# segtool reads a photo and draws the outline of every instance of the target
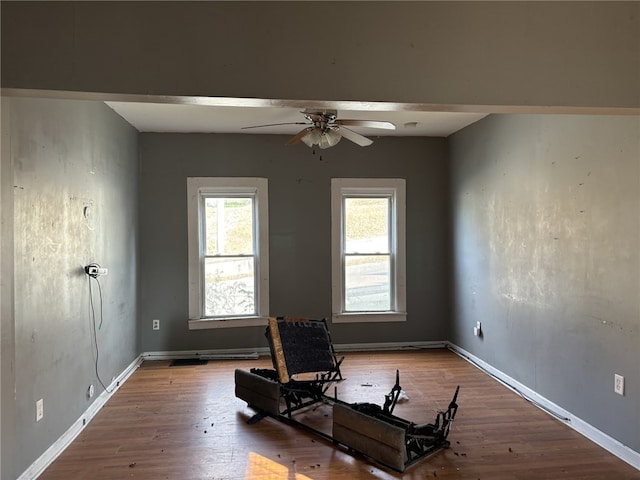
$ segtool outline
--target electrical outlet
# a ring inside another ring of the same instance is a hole
[[[153,330],[159,330],[160,328],[160,321],[159,319],[156,319],[152,320],[152,326]]]
[[[91,383],[88,388],[87,393],[88,398],[92,398],[93,397],[95,392],[93,383],[92,385]]]
[[[620,395],[624,395],[624,378],[623,376],[618,374],[614,374],[614,392]]]
[[[36,403],[36,422],[38,422],[43,419],[44,414],[43,399],[39,399]]]
[[[474,335],[479,337],[480,336],[482,335],[481,322],[479,321],[477,321],[477,323],[473,330],[474,331]]]

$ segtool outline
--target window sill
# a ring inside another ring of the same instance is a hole
[[[198,319],[189,319],[189,330],[211,329],[222,328],[229,328],[246,327],[261,326],[266,327],[268,323],[268,317],[238,317],[234,318],[220,318],[212,319],[208,318]]]
[[[332,323],[366,323],[389,322],[402,322],[406,321],[407,312],[376,312],[374,313],[338,313],[332,315]]]

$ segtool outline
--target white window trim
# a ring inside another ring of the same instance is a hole
[[[266,178],[222,177],[188,177],[187,181],[188,251],[189,329],[201,329],[258,326],[267,326],[269,312],[268,205],[268,182]],[[200,245],[202,229],[200,218],[200,199],[203,194],[228,194],[250,194],[255,196],[257,215],[257,249],[258,273],[256,297],[257,315],[253,316],[221,318],[207,318],[202,316],[202,304],[203,286],[201,282],[201,274],[204,263]]]
[[[332,322],[337,323],[344,323],[399,322],[406,321],[406,181],[402,179],[349,179],[333,178],[331,182],[331,233],[332,255]],[[391,312],[366,312],[348,313],[343,311],[344,300],[343,295],[343,244],[342,240],[343,232],[343,196],[351,194],[376,194],[392,192],[394,202],[393,209],[395,232],[393,236],[395,253],[394,257],[393,286],[392,295],[395,294],[395,306]]]

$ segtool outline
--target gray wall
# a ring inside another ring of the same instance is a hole
[[[370,337],[384,340],[445,339],[447,271],[442,269],[447,234],[430,228],[446,223],[446,187],[438,183],[446,166],[431,164],[445,146],[426,140],[409,141],[405,159],[403,139],[379,141],[373,148],[344,150],[336,164],[327,151],[326,164],[314,158],[315,166],[299,166],[299,150],[282,148],[282,138],[195,137],[163,143],[160,136],[145,136],[141,214],[138,224],[135,218],[135,133],[98,104],[40,102],[41,112],[31,102],[2,99],[2,478],[10,478],[36,458],[89,403],[82,399],[87,383],[91,380],[85,278],[75,273],[82,264],[95,259],[112,269],[106,282],[108,307],[115,318],[135,317],[135,225],[151,228],[140,245],[150,251],[141,259],[140,349],[134,348],[135,320],[113,334],[117,321],[104,327],[106,351],[114,350],[103,366],[105,378],[119,372],[138,351],[258,344],[262,339],[260,330],[189,332],[186,330],[184,179],[188,175],[267,175],[280,206],[290,199],[308,199],[271,215],[272,253],[277,259],[288,260],[290,246],[296,262],[272,261],[272,311],[325,316],[329,310],[329,289],[317,297],[309,293],[319,281],[329,281],[328,264],[307,269],[305,250],[315,248],[328,259],[328,247],[314,234],[323,223],[328,228],[328,206],[323,214],[320,183],[304,187],[304,178],[326,183],[331,176],[408,175],[408,200],[426,211],[409,213],[409,320],[392,338],[385,338],[388,325],[373,326]],[[640,107],[640,2],[1,2],[1,82],[4,87],[143,94],[237,96],[275,99],[352,100],[471,105]],[[638,418],[638,378],[628,371],[638,344],[637,305],[629,292],[638,286],[637,161],[625,156],[623,168],[608,161],[597,191],[586,190],[601,164],[591,157],[593,151],[619,160],[618,143],[628,151],[638,147],[609,125],[568,124],[560,140],[557,126],[573,117],[523,117],[510,128],[491,117],[454,138],[454,177],[456,278],[454,341],[639,451],[638,432],[628,418]],[[50,261],[57,269],[38,273],[33,258],[54,257],[50,250],[32,251],[26,233],[54,239],[42,244],[62,254]],[[48,212],[34,210],[28,217],[29,198],[50,198],[60,207],[54,224],[34,224]],[[74,213],[84,200],[94,200],[97,228],[90,235]],[[21,135],[16,148],[28,152],[14,181],[7,130]],[[529,183],[501,183],[510,172],[499,168],[509,152],[518,152],[518,178]],[[521,162],[549,154],[571,160],[529,171]],[[548,225],[524,224],[514,205],[554,220]],[[339,325],[336,341],[361,341],[362,327]],[[611,397],[612,371],[628,377],[626,397]],[[107,158],[127,158],[126,164],[87,174],[87,167]],[[382,167],[382,156],[375,158],[370,171],[366,156],[384,152],[385,161],[397,162],[395,152],[400,142],[404,162],[392,167]],[[59,284],[62,294],[38,299],[31,305],[25,296]],[[33,411],[36,398],[45,397],[45,423],[34,424]],[[476,317],[482,317],[486,334],[483,341],[468,337]],[[469,183],[481,198],[470,207],[462,201]],[[538,276],[528,283],[524,280],[535,258]],[[163,318],[163,330],[152,333],[151,318]],[[86,245],[71,252],[76,236],[88,237]],[[496,215],[489,215],[486,205],[497,195]],[[415,177],[417,156],[428,171]],[[58,384],[68,389],[68,398],[57,398]],[[71,327],[64,339],[54,324]],[[78,381],[68,385],[67,371],[78,375]],[[531,145],[530,156],[521,154],[521,144]],[[595,164],[590,171],[575,156]],[[544,355],[558,360],[552,369]],[[553,248],[543,242],[552,233]],[[509,268],[501,260],[516,257]],[[303,290],[299,299],[288,292]],[[587,153],[574,153],[576,144]]]
[[[285,146],[289,137],[268,135],[141,134],[141,154],[140,255],[142,351],[242,348],[265,346],[264,327],[188,331],[187,270],[186,177],[191,176],[265,176],[269,181],[270,274],[270,314],[275,315],[293,315],[323,318],[331,316],[330,181],[331,177],[386,177],[407,179],[407,300],[409,313],[407,322],[369,325],[331,325],[332,339],[337,343],[397,342],[444,340],[449,313],[447,280],[450,270],[448,262],[448,171],[445,139],[407,138],[378,138],[372,147],[362,148],[344,141],[337,147],[315,153],[305,145]],[[150,321],[161,319],[161,329],[153,332]]]
[[[491,116],[454,135],[451,141],[455,276],[455,311],[450,340],[636,451],[640,450],[640,216],[640,118],[632,117],[532,116]],[[626,377],[626,392],[624,398],[613,392],[614,372]],[[480,319],[484,332],[483,338],[473,337],[473,326]]]
[[[99,373],[106,386],[137,357],[137,217],[138,171],[137,132],[102,103],[91,102],[3,98],[2,215],[13,226],[2,230],[2,478],[14,479],[27,468],[77,420],[97,397],[89,399],[86,392],[91,383],[96,387],[96,396],[103,391],[95,375],[92,323],[89,305],[89,281],[82,269],[87,263],[96,262],[109,269],[109,275],[101,278],[104,321],[97,334],[100,357]],[[44,398],[44,419],[35,423],[35,403]],[[92,282],[97,321],[99,317],[99,300],[96,282]]]
[[[9,87],[97,92],[273,98],[281,99],[385,101],[480,105],[640,107],[640,79],[639,60],[640,3],[632,2],[334,2],[321,2],[2,2],[2,86]]]

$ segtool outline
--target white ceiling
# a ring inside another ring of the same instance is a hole
[[[396,130],[389,130],[362,128],[352,128],[356,132],[366,136],[420,136],[445,137],[485,117],[487,113],[454,112],[450,111],[425,111],[424,107],[383,103],[345,102],[308,102],[307,106],[301,101],[274,101],[245,99],[218,99],[217,104],[209,102],[191,103],[184,99],[179,103],[165,103],[122,101],[107,101],[106,103],[140,132],[210,133],[277,134],[293,135],[303,129],[304,125],[287,125],[248,129],[242,128],[265,124],[306,122],[301,112],[307,108],[311,110],[336,109],[340,119],[384,120],[396,124]]]

